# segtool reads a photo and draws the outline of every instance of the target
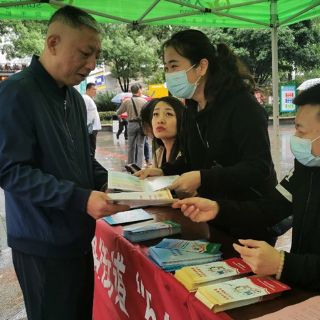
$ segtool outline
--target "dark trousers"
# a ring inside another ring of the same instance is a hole
[[[29,320],[92,320],[92,314],[94,278],[93,256],[91,252],[80,258],[60,259],[56,259],[44,258],[25,254],[15,250],[12,250],[13,261],[16,273],[23,293],[28,319]]]
[[[127,127],[128,123],[126,119],[121,120],[123,121],[119,120],[119,128],[117,133],[117,137],[119,137],[123,130],[124,128],[124,136],[126,140],[128,138]]]
[[[94,156],[95,156],[96,144],[97,137],[98,131],[99,130],[93,130],[91,134],[89,135],[90,143],[90,150],[93,155]]]

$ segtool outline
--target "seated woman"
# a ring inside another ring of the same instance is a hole
[[[159,99],[153,99],[146,104],[141,111],[142,125],[144,131],[147,137],[153,139],[152,148],[154,150],[153,163],[152,167],[157,168],[161,167],[163,163],[170,162],[174,160],[181,155],[180,149],[181,147],[181,131],[177,128],[181,128],[182,118],[183,118],[184,106],[180,100],[173,97],[163,97]]]

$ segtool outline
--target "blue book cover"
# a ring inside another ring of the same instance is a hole
[[[222,254],[219,250],[216,254],[206,253],[189,252],[184,250],[173,248],[169,249],[165,248],[159,248],[155,246],[151,246],[148,250],[150,256],[161,266],[177,265],[181,264],[187,265],[207,263],[219,260]]]
[[[159,265],[150,255],[146,255],[147,258],[151,261],[157,266],[162,269],[166,272],[173,272],[181,269],[184,267],[203,264],[202,263],[204,262],[193,262],[195,261],[178,264],[166,265]],[[216,258],[217,259],[211,262],[221,261],[221,254],[220,256]]]
[[[157,248],[178,249],[179,249],[190,252],[203,253],[207,253],[216,254],[219,250],[221,246],[221,244],[217,243],[212,243],[207,241],[199,240],[192,240],[194,241],[179,239],[170,239],[164,238],[160,243],[156,245]]]
[[[149,213],[142,209],[133,209],[135,210],[130,210],[116,213],[116,214],[106,217],[102,218],[110,225],[116,225],[134,222],[140,221],[151,220],[154,218]]]

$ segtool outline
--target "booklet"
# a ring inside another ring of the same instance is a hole
[[[192,241],[179,239],[170,239],[164,238],[160,243],[155,246],[158,248],[179,249],[184,250],[188,252],[203,253],[209,253],[213,254],[217,253],[221,246],[221,244],[215,243],[211,243],[207,241],[203,241],[199,240]]]
[[[136,242],[148,240],[177,234],[181,232],[181,225],[172,221],[168,220],[168,221],[157,222],[147,223],[146,222],[128,226],[123,229],[123,236],[132,242]]]
[[[251,304],[276,297],[282,294],[283,291],[291,289],[290,287],[270,276],[253,275],[253,276],[245,277],[220,283],[199,287],[195,295],[198,299],[215,312],[219,312],[230,309]]]
[[[149,220],[151,220],[154,218],[149,213],[142,209],[134,209],[136,210],[132,210],[120,212],[117,213],[103,218],[109,225],[115,225],[133,222]]]
[[[175,278],[181,283],[190,291],[195,291],[201,286],[209,285],[215,283],[227,281],[247,275],[252,272],[251,268],[240,258],[232,258],[224,260],[201,265],[198,265],[185,267],[175,273]]]
[[[178,175],[168,176],[158,176],[148,177],[144,180],[140,180],[139,177],[133,175],[125,172],[115,171],[108,171],[108,189],[114,189],[123,191],[140,192],[152,192],[160,190],[165,188],[172,184],[172,182],[178,178]]]
[[[220,260],[222,254],[219,250],[216,254],[206,253],[189,252],[181,249],[175,248],[168,249],[166,248],[159,248],[155,246],[148,247],[149,254],[153,260],[155,260],[158,265],[162,267],[173,265],[178,265],[182,267],[189,265],[197,265],[203,263],[207,263]]]
[[[107,201],[110,203],[127,205],[131,208],[135,208],[139,207],[150,206],[171,205],[179,199],[173,199],[170,190],[166,189],[167,190],[152,192],[131,192],[109,193],[107,195],[111,199]]]

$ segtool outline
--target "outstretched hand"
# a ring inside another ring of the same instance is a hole
[[[217,202],[202,198],[198,197],[188,198],[173,203],[172,208],[181,208],[181,210],[185,216],[189,217],[192,221],[197,222],[205,222],[211,220],[215,218],[219,211],[219,207]]]
[[[269,275],[273,275],[277,273],[279,268],[281,258],[280,256],[280,252],[270,245],[264,241],[248,240],[239,240],[241,245],[233,244],[234,249],[240,254],[242,259],[250,266],[254,273],[259,274]]]
[[[162,169],[156,168],[147,168],[149,169],[145,169],[135,172],[134,175],[138,177],[142,180],[148,177],[149,176],[163,176],[163,172]]]
[[[106,193],[101,192],[97,191],[92,191],[89,197],[87,204],[87,213],[95,219],[99,219],[103,217],[109,216],[118,212],[125,211],[129,210],[131,208],[129,206],[123,205],[117,205],[108,203],[108,200],[111,200]]]
[[[171,190],[175,190],[177,192],[185,193],[190,195],[194,195],[201,184],[201,180],[200,171],[192,171],[183,174],[178,178],[169,186],[167,187]]]

